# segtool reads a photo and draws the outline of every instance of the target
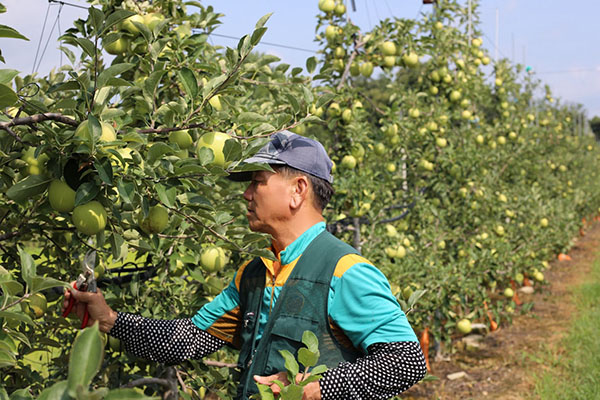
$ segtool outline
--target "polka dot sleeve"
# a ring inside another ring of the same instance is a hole
[[[108,333],[112,336],[120,339],[126,351],[143,358],[167,364],[176,364],[188,359],[199,359],[221,348],[225,342],[196,327],[190,319],[159,320],[142,317],[138,315],[119,312],[114,326]]]
[[[327,371],[320,381],[322,400],[351,399],[388,399],[406,390],[424,377],[426,372],[425,359],[418,342],[394,342],[392,343],[375,343],[368,347],[368,354],[352,363],[348,362],[342,363],[336,368]]]

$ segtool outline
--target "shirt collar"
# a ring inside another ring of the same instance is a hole
[[[288,264],[298,258],[305,250],[312,241],[314,239],[327,228],[325,222],[322,221],[317,223],[308,229],[301,235],[284,249],[280,252],[279,256],[281,264],[284,265]]]

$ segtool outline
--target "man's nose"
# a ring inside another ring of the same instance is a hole
[[[245,191],[244,190],[243,196],[246,201],[250,202],[252,197],[251,196],[251,184],[249,184]]]

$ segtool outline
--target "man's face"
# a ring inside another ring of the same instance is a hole
[[[244,198],[248,203],[248,211],[246,215],[248,219],[250,228],[253,231],[274,234],[279,226],[286,222],[291,214],[290,205],[290,199],[293,192],[293,179],[286,178],[281,174],[268,171],[257,171],[253,173],[251,181],[244,193]]]

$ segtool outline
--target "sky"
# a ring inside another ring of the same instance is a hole
[[[479,8],[484,45],[493,58],[496,53],[496,30],[498,34],[498,55],[532,67],[537,77],[551,87],[554,96],[564,103],[578,103],[583,105],[589,118],[600,114],[600,25],[597,20],[600,13],[600,0],[563,1],[565,0],[482,0]],[[243,0],[202,0],[201,4],[212,5],[217,12],[223,13],[222,25],[214,32],[219,35],[239,37],[252,32],[255,23],[263,14],[273,13],[267,24],[268,30],[257,50],[276,55],[291,66],[304,66],[306,58],[313,56],[318,47],[314,40],[318,0],[255,0],[251,2]],[[43,0],[3,0],[8,12],[0,15],[0,24],[9,25],[28,37],[29,41],[0,38],[0,49],[7,62],[2,68],[12,68],[30,74],[35,68],[42,75],[67,60],[57,49],[59,32],[71,26],[74,19],[86,16],[88,11],[67,5],[63,6]],[[350,19],[364,31],[370,30],[379,20],[392,17],[415,18],[432,12],[433,6],[422,4],[422,0],[355,0],[357,11],[353,11],[347,0]],[[213,44],[234,47],[238,41],[216,35],[209,38]],[[70,0],[66,2],[87,7],[86,1]],[[296,48],[290,50],[280,45]],[[45,28],[43,22],[48,14]]]

